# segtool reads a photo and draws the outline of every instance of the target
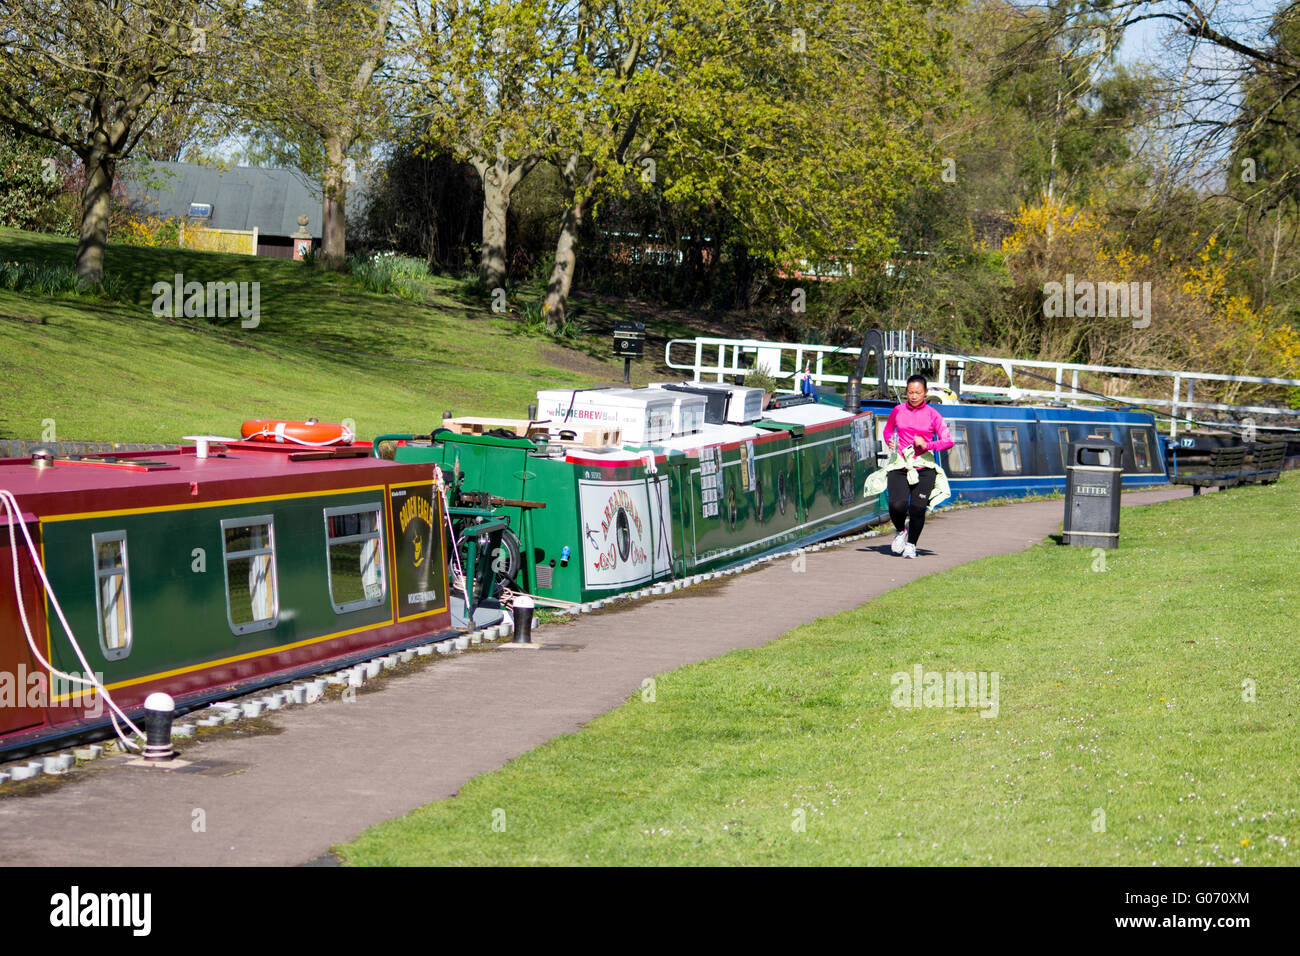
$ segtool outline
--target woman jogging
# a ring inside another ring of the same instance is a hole
[[[949,496],[946,479],[933,454],[952,447],[954,443],[943,417],[927,403],[928,383],[923,375],[913,375],[907,380],[906,402],[893,408],[883,432],[884,443],[892,452],[884,469],[890,516],[897,533],[890,550],[907,558],[916,558],[916,546],[923,528],[927,511]],[[868,492],[874,482],[868,478]],[[939,482],[939,494],[934,492]]]

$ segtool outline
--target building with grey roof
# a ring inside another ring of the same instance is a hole
[[[147,162],[122,169],[121,178],[132,213],[167,218],[198,220],[211,229],[258,230],[257,253],[262,256],[293,258],[292,235],[299,230],[298,216],[309,216],[306,230],[313,238],[313,247],[319,247],[321,236],[322,200],[319,184],[297,170],[205,165],[180,162]]]

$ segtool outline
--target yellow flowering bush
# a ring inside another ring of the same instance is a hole
[[[1021,208],[1013,218],[1014,232],[1002,243],[1006,262],[1022,292],[1023,312],[1018,332],[1020,351],[1035,349],[1044,358],[1126,366],[1162,367],[1268,377],[1300,378],[1300,332],[1273,310],[1259,307],[1239,285],[1240,255],[1211,234],[1201,242],[1191,261],[1163,252],[1159,238],[1142,250],[1117,240],[1122,230],[1090,204],[1081,206],[1047,198]],[[1049,283],[1067,283],[1084,283],[1150,283],[1150,323],[1145,325],[1121,317],[1092,315],[1049,317],[1042,307]],[[1236,403],[1254,397],[1270,403],[1284,401],[1277,388],[1240,383],[1198,384],[1197,399]]]
[[[114,236],[114,240],[130,245],[153,247],[166,247],[191,246],[193,238],[201,227],[196,223],[187,222],[181,219],[150,216],[139,217],[129,216],[119,227]]]

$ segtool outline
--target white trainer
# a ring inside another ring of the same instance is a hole
[[[907,541],[907,532],[905,528],[895,536],[891,545],[891,550],[893,554],[898,555],[902,554]]]
[[[917,558],[916,545],[909,543],[904,546],[902,554],[903,558],[913,559]]]

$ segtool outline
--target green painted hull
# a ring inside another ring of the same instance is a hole
[[[404,444],[395,451],[398,462],[436,462],[448,475],[459,472],[464,490],[485,491],[505,499],[545,502],[545,508],[498,507],[524,545],[518,587],[542,598],[568,602],[586,602],[677,577],[726,568],[763,555],[788,550],[866,525],[888,513],[882,497],[862,498],[861,487],[874,466],[873,416],[863,415],[856,436],[850,420],[815,427],[781,429],[774,423],[752,440],[724,441],[687,450],[643,449],[609,455],[578,448],[562,458],[541,457],[531,440],[441,433],[434,442]]]

